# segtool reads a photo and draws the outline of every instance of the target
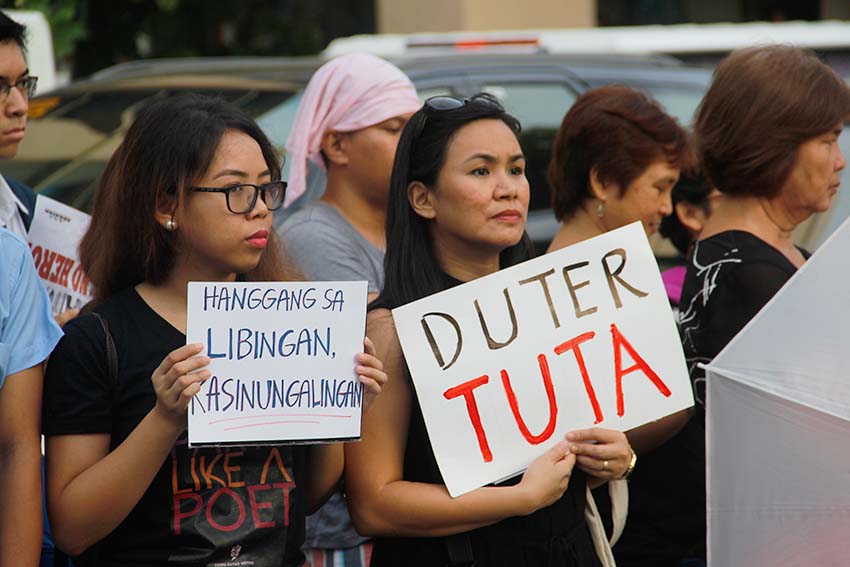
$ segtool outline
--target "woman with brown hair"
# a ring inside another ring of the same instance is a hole
[[[554,212],[562,225],[549,247],[550,252],[640,220],[648,236],[657,231],[663,218],[672,212],[671,193],[681,170],[692,162],[692,151],[687,132],[653,100],[641,92],[622,86],[607,86],[590,90],[579,97],[566,114],[555,139],[548,174]]]
[[[680,308],[681,333],[697,402],[695,415],[675,438],[657,452],[653,477],[647,477],[643,492],[634,496],[652,504],[641,517],[631,516],[624,539],[631,544],[617,549],[619,565],[703,565],[705,560],[705,374],[697,364],[710,361],[775,294],[807,259],[807,253],[793,244],[792,231],[815,212],[827,211],[840,183],[839,174],[846,164],[837,142],[845,121],[850,117],[850,88],[813,54],[785,45],[735,51],[718,65],[712,83],[699,108],[695,128],[700,156],[709,180],[723,194],[689,255]]]
[[[663,218],[672,213],[671,194],[682,170],[693,163],[693,153],[688,133],[652,99],[639,91],[623,86],[607,86],[590,90],[578,98],[565,116],[555,140],[548,174],[554,211],[562,226],[550,245],[549,251],[565,247],[634,222],[641,222],[648,237],[657,231]],[[630,478],[630,491],[641,479],[644,456],[674,435],[688,419],[689,412],[685,410],[626,433],[635,455],[642,458]],[[595,490],[594,495],[607,525],[609,490],[615,504],[621,498],[622,486],[611,485],[608,490]],[[622,527],[622,519],[615,516],[608,527],[610,534],[618,534]],[[634,507],[629,496],[629,528]]]
[[[61,548],[78,557],[76,565],[200,565],[248,562],[256,566],[301,566],[305,507],[316,507],[333,489],[342,474],[342,447],[337,443],[300,451],[290,447],[189,449],[185,435],[187,406],[210,373],[200,344],[186,344],[187,284],[191,281],[272,281],[298,278],[294,271],[281,261],[271,227],[273,211],[282,205],[286,186],[272,145],[252,119],[222,101],[198,97],[182,97],[156,102],[142,110],[108,165],[98,188],[91,225],[81,244],[81,260],[97,291],[95,309],[69,323],[47,369],[44,405],[47,465],[47,504],[56,540]],[[361,353],[356,369],[371,400],[386,379],[375,356]],[[366,352],[375,352],[367,339]]]

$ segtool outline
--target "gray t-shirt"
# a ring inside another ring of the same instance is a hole
[[[278,229],[287,251],[307,278],[316,281],[338,281],[367,280],[369,293],[380,292],[384,280],[383,263],[384,253],[369,242],[332,206],[322,201],[317,201],[307,205],[290,216]],[[305,548],[339,549],[352,547],[367,541],[354,530],[343,495],[336,491],[325,505],[307,519]]]
[[[286,220],[278,230],[288,253],[308,279],[318,281],[341,281],[368,280],[368,293],[378,293],[382,287],[384,278],[383,267],[384,253],[369,242],[332,206],[322,201],[316,201],[296,212]]]

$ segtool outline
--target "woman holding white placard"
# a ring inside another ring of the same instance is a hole
[[[295,271],[281,262],[272,228],[272,212],[282,205],[286,186],[272,145],[252,119],[222,101],[199,97],[180,97],[157,102],[142,110],[108,165],[98,189],[91,226],[81,245],[81,260],[97,291],[95,310],[69,323],[47,369],[44,406],[47,465],[47,504],[57,545],[76,557],[76,565],[195,565],[249,563],[255,566],[301,566],[305,509],[317,507],[332,491],[342,474],[342,449],[338,443],[303,450],[286,447],[232,447],[189,449],[185,437],[187,406],[210,373],[200,344],[186,344],[187,284],[192,281],[276,281],[299,278]],[[365,353],[358,356],[356,370],[365,386],[367,405],[387,380],[368,340]]]
[[[385,365],[389,380],[372,413],[364,419],[362,443],[346,446],[346,485],[354,524],[362,534],[377,536],[372,559],[372,566],[419,565],[540,566],[593,566],[601,564],[584,519],[586,484],[622,477],[629,471],[632,453],[623,433],[598,428],[574,432],[532,463],[522,477],[500,486],[484,487],[452,499],[440,476],[389,309],[514,265],[527,257],[529,246],[524,230],[529,198],[524,157],[518,141],[519,124],[488,94],[470,98],[434,97],[410,119],[401,137],[392,176],[388,217],[385,286],[369,314],[367,328]],[[575,467],[576,461],[597,466],[590,476]]]

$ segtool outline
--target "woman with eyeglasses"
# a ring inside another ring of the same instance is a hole
[[[75,565],[212,565],[297,566],[303,563],[302,547],[305,509],[317,507],[338,482],[342,472],[342,448],[338,443],[296,450],[291,447],[233,447],[189,449],[185,433],[187,406],[209,374],[201,344],[186,344],[188,281],[273,281],[298,279],[293,269],[281,261],[272,227],[272,211],[282,206],[285,189],[274,148],[256,124],[242,112],[218,100],[189,96],[159,101],[142,110],[108,164],[98,188],[91,225],[81,244],[81,260],[96,289],[96,308],[68,324],[47,368],[43,413],[47,461],[47,503],[57,545],[76,557]],[[373,354],[360,354],[356,370],[365,386],[367,405],[386,379]]]
[[[600,565],[584,518],[586,487],[590,476],[599,482],[624,474],[631,456],[624,437],[598,448],[599,467],[591,476],[575,467],[577,460],[589,462],[581,440],[592,433],[576,431],[534,461],[523,475],[500,486],[487,486],[452,499],[442,481],[389,310],[396,307],[511,266],[527,258],[530,242],[524,230],[529,199],[529,185],[525,175],[525,160],[518,139],[520,124],[487,94],[468,99],[433,97],[410,119],[401,136],[393,170],[389,200],[385,285],[369,311],[367,328],[388,373],[388,383],[370,415],[364,419],[362,442],[346,446],[346,483],[350,511],[360,534],[376,536],[372,567],[465,565],[492,566],[587,566]]]

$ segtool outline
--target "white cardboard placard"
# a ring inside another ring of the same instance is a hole
[[[394,320],[441,473],[452,497],[517,474],[571,430],[593,426],[627,430],[694,405],[680,340],[656,262],[639,222],[392,310]]]
[[[90,281],[84,272],[79,259],[78,246],[90,223],[89,215],[43,195],[37,195],[33,219],[28,234],[28,240],[37,271],[49,295],[54,315],[70,309],[80,308],[91,300],[93,291]]]
[[[203,343],[206,356],[211,356],[210,376],[189,406],[188,429],[190,446],[298,443],[359,439],[363,391],[355,370],[355,355],[363,350],[367,284],[359,282],[191,282],[188,291],[187,343]]]

